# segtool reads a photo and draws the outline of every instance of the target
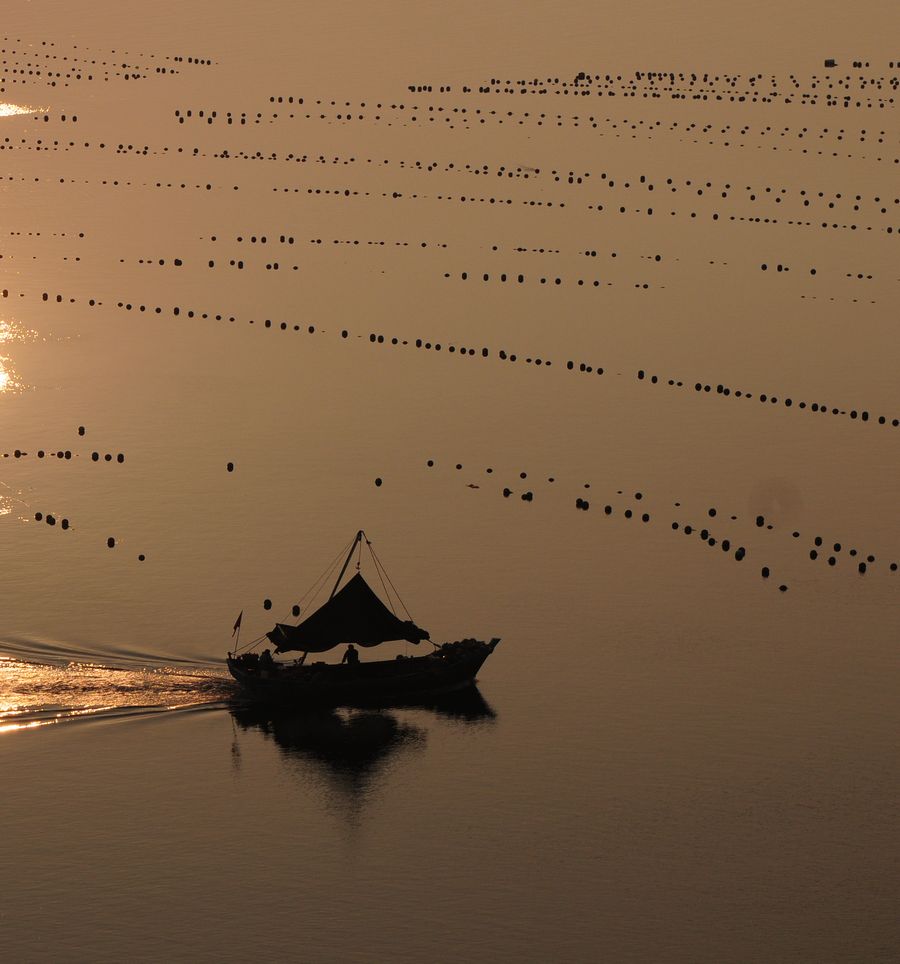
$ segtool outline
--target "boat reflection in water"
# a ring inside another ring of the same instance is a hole
[[[248,703],[231,705],[230,711],[237,726],[244,732],[259,731],[272,740],[289,760],[313,764],[355,809],[370,792],[374,781],[386,767],[390,759],[410,750],[424,748],[427,729],[410,721],[399,719],[392,710],[427,710],[442,718],[465,724],[493,722],[497,715],[474,685],[461,692],[423,702],[409,703],[387,709],[341,710],[327,709],[300,711],[281,704]],[[239,760],[240,749],[237,745],[234,752]]]

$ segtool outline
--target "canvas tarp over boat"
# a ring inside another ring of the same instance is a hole
[[[327,602],[298,626],[279,624],[266,636],[275,646],[277,652],[296,651],[319,653],[327,651],[339,645],[352,643],[364,647],[371,647],[387,641],[404,640],[415,643],[429,638],[428,633],[416,626],[413,622],[400,620],[384,604],[358,572]]]

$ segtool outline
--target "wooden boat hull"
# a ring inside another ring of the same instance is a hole
[[[256,699],[290,703],[296,706],[316,705],[355,706],[398,704],[461,690],[472,684],[478,672],[499,641],[496,637],[489,642],[470,640],[444,645],[432,653],[423,656],[341,665],[318,663],[307,665],[276,664],[275,668],[266,669],[229,657],[228,669],[247,694]]]

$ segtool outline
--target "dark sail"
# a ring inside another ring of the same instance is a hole
[[[339,645],[352,643],[364,647],[371,647],[387,641],[406,640],[416,644],[423,639],[429,639],[428,633],[411,622],[398,619],[370,588],[358,572],[327,602],[298,626],[279,624],[266,635],[275,646],[277,652],[300,651],[319,653],[327,651]]]

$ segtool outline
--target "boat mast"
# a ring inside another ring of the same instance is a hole
[[[364,534],[363,530],[359,530],[351,544],[350,549],[329,597],[329,601],[335,594],[350,562],[355,549],[362,539]]]

